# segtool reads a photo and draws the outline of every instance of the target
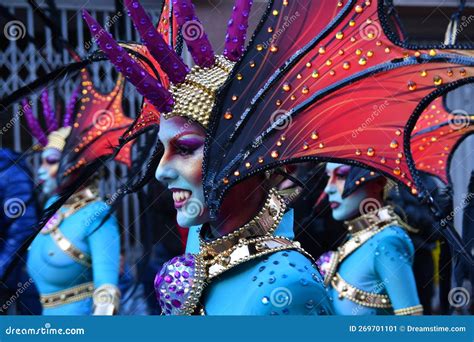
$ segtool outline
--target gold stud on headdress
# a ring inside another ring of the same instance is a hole
[[[199,123],[205,128],[207,128],[211,114],[215,101],[217,91],[226,81],[235,63],[230,61],[223,56],[216,56],[216,62],[211,68],[204,68],[197,66],[193,67],[187,76],[184,82],[171,86],[171,92],[175,101],[174,107],[172,111],[168,113],[163,113],[164,118],[168,119],[175,116],[179,116],[189,118]]]

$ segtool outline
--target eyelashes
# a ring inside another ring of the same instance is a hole
[[[178,145],[174,147],[176,148],[175,149],[178,153],[179,154],[183,156],[187,156],[193,154],[195,150],[195,149],[190,148],[183,146]]]
[[[184,156],[191,155],[196,151],[201,148],[204,144],[204,141],[200,139],[182,139],[184,140],[173,142],[173,146],[176,152]]]
[[[53,165],[59,162],[59,159],[53,158],[46,158],[45,160],[48,165]]]
[[[335,170],[335,176],[339,178],[347,178],[348,174],[349,175],[351,168],[352,167],[344,165]]]

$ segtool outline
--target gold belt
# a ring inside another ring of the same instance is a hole
[[[339,299],[346,298],[358,304],[366,307],[377,308],[385,308],[387,309],[392,307],[390,301],[389,296],[375,293],[367,292],[359,289],[348,283],[337,273],[332,277],[331,282],[332,287],[339,293]]]
[[[40,296],[40,300],[43,308],[51,308],[66,304],[75,302],[80,301],[86,298],[91,297],[94,291],[94,286],[93,282],[90,282],[72,287],[67,289],[52,293]]]

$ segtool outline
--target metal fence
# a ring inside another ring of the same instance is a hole
[[[58,67],[73,62],[67,51],[55,52],[51,31],[45,26],[26,1],[0,1],[1,5],[7,8],[15,18],[11,20],[4,18],[0,19],[0,26],[3,30],[0,45],[0,98]],[[59,16],[54,18],[56,25],[60,27],[62,36],[72,44],[81,57],[96,49],[91,39],[89,32],[80,15],[80,4],[72,1],[57,1]],[[122,229],[125,258],[129,260],[141,254],[140,245],[134,241],[140,241],[139,206],[137,196],[133,195],[124,199],[116,212]],[[114,1],[94,1],[87,4],[87,9],[98,21],[112,32],[118,28],[113,25],[120,25],[121,39],[139,41],[139,38],[125,12],[115,10]],[[28,131],[25,120],[22,116],[19,104],[15,104],[10,109],[9,120],[1,122],[1,127],[7,127],[8,131],[0,137],[1,146],[11,148],[18,152],[24,153],[31,152],[31,147],[36,143]],[[113,88],[117,75],[109,62],[92,64],[89,70],[96,88],[103,92],[109,91]],[[100,190],[103,195],[115,193],[119,180],[116,175],[126,174],[125,166],[112,162],[106,167],[111,171],[108,179],[100,183]],[[141,98],[134,88],[127,83],[123,104],[126,115],[134,118],[141,103]],[[72,82],[60,82],[58,87],[49,95],[60,103],[69,98],[76,85]],[[156,1],[146,5],[154,20],[158,19],[160,2]],[[32,169],[37,170],[40,163],[40,155],[36,153],[28,158]],[[39,97],[34,95],[30,97],[34,114],[38,117],[39,107]],[[35,38],[37,45],[27,42],[27,35]],[[7,29],[11,31],[6,36]]]

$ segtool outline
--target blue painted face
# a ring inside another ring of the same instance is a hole
[[[205,204],[202,182],[202,172],[203,152],[205,140],[205,131],[199,124],[182,117],[173,117],[167,120],[162,119],[160,123],[160,130],[158,136],[164,147],[164,153],[155,174],[156,178],[165,185],[166,185],[173,195],[174,205],[177,211],[177,221],[180,226],[185,227],[189,227],[203,224],[209,221],[209,216],[208,209]]]
[[[42,152],[41,160],[42,160],[41,166],[38,171],[38,177],[42,186],[42,192],[48,195],[55,193],[58,187],[57,178],[56,178],[60,160],[61,156],[61,152],[54,148],[48,148]]]
[[[351,194],[343,199],[342,195],[344,190],[346,179],[351,169],[351,167],[347,165],[334,163],[327,163],[326,170],[329,177],[328,183],[324,191],[325,191],[328,196],[332,211],[333,219],[340,221],[349,220],[361,215],[360,206],[363,200],[370,197],[370,193],[369,184],[361,186]]]

